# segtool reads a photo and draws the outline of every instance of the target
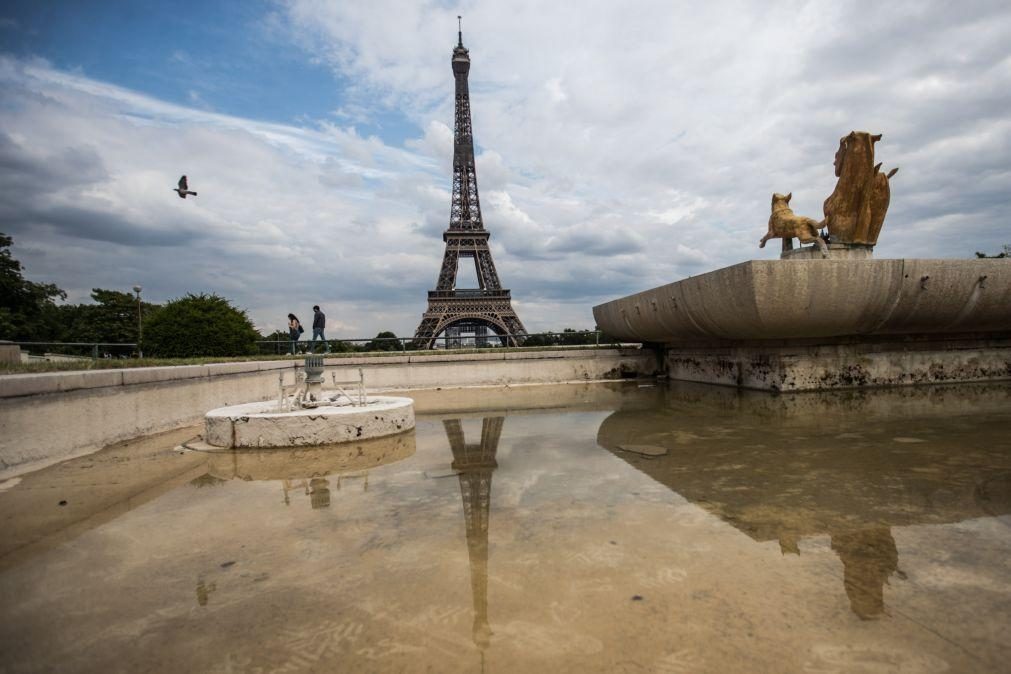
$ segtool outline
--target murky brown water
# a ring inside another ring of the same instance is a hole
[[[643,387],[627,384],[429,392],[418,394],[419,421],[415,434],[333,450],[214,454],[171,451],[193,428],[131,442],[0,485],[0,671],[668,672],[786,671],[951,672],[1003,670],[1011,653],[1011,385],[775,397],[700,386]],[[664,452],[653,459],[621,448]]]

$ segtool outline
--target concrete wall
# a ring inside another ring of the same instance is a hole
[[[16,364],[21,362],[21,358],[20,347],[16,344],[4,341],[0,341],[0,363]]]
[[[283,372],[288,382],[293,382],[296,361],[264,361],[189,366],[67,372],[0,376],[0,478],[73,456],[88,453],[111,443],[199,422],[206,411],[222,406],[270,399],[278,394],[278,375]],[[363,368],[366,384],[370,391],[468,386],[484,386],[615,379],[653,375],[659,367],[654,353],[635,349],[580,349],[559,351],[494,352],[467,354],[438,353],[327,359],[328,370],[336,371],[338,380],[357,380],[357,368]]]
[[[745,262],[598,305],[593,309],[598,328],[619,340],[672,344],[708,341],[816,338],[857,335],[948,334],[1011,331],[1011,262],[1000,259],[955,260],[882,259],[884,260],[766,260]]]
[[[967,338],[899,341],[887,340],[871,342],[852,341],[790,344],[745,344],[732,346],[668,347],[664,353],[665,370],[669,379],[734,386],[741,388],[774,391],[801,391],[943,383],[996,381],[1011,379],[1011,338]]]
[[[613,337],[663,345],[665,372],[672,379],[774,391],[792,391],[931,383],[989,381],[1011,378],[1011,264],[1006,260],[831,259],[749,261],[594,306],[598,327]]]

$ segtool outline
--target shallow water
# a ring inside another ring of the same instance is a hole
[[[1001,670],[1011,654],[1011,386],[974,386],[778,396],[691,385],[643,386],[634,383],[419,392],[417,431],[381,441],[318,450],[208,454],[173,451],[194,429],[153,436],[25,476],[0,491],[0,671],[522,671],[581,672],[782,671],[951,672]]]

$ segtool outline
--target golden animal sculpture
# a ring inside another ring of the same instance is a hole
[[[874,245],[881,230],[890,201],[889,179],[897,172],[897,167],[886,174],[880,172],[881,163],[874,165],[874,146],[883,136],[854,131],[840,139],[840,145],[835,157],[835,174],[838,179],[835,189],[824,203],[825,226],[833,243]]]
[[[825,242],[819,235],[820,223],[810,218],[794,214],[788,205],[792,197],[792,192],[786,196],[776,193],[772,194],[771,213],[768,225],[768,231],[760,242],[760,248],[764,248],[767,241],[772,238],[784,238],[784,249],[786,249],[785,242],[797,236],[801,243],[817,243],[823,258],[828,258],[828,251]]]

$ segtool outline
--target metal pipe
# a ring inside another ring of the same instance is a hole
[[[142,288],[139,284],[132,287],[137,297],[138,334],[137,350],[138,354],[138,358],[143,358],[143,354],[141,345],[142,341],[142,313],[141,294]]]

